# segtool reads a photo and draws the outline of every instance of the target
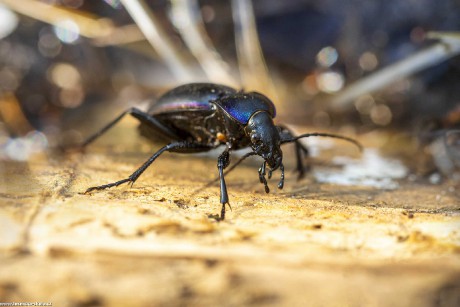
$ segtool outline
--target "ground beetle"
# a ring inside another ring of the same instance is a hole
[[[323,133],[312,133],[295,136],[290,130],[283,126],[276,126],[273,121],[276,115],[275,105],[265,96],[259,93],[239,91],[223,85],[208,83],[194,83],[183,85],[175,88],[166,93],[150,106],[147,112],[134,108],[127,110],[83,143],[83,147],[92,142],[122,119],[125,115],[130,114],[140,122],[139,130],[142,135],[152,141],[167,144],[156,152],[139,168],[127,178],[109,184],[88,188],[85,193],[108,188],[128,182],[132,185],[147,168],[164,152],[191,153],[210,151],[224,144],[225,148],[218,158],[217,165],[220,182],[220,201],[222,205],[220,220],[224,220],[226,206],[229,202],[224,175],[238,165],[241,161],[250,156],[259,155],[265,160],[259,170],[259,179],[269,193],[266,177],[266,169],[268,165],[268,179],[278,167],[282,173],[278,188],[282,189],[284,182],[284,167],[282,161],[283,157],[280,145],[295,142],[297,164],[296,169],[301,177],[304,173],[302,156],[308,154],[308,149],[297,140],[301,138],[315,136],[329,137],[341,139],[351,142],[360,147],[359,143],[352,139],[338,135]],[[253,150],[245,155],[224,173],[230,162],[230,152],[239,149],[249,147]]]

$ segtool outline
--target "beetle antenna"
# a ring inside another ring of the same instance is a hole
[[[324,137],[340,139],[347,141],[357,146],[361,153],[363,150],[363,146],[357,141],[351,138],[334,134],[324,133],[306,133],[308,134],[304,134],[294,137],[281,140],[281,144],[283,144],[297,141],[301,138],[312,137]]]

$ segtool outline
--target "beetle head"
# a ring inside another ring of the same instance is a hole
[[[250,139],[251,143],[251,147],[256,154],[261,156],[272,170],[276,170],[282,163],[282,152],[280,148],[281,141],[278,128],[274,125],[273,120],[270,114],[264,111],[259,111],[252,115],[245,129],[247,135]]]

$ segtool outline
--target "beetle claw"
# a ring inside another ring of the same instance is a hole
[[[128,179],[123,179],[116,182],[103,185],[99,186],[91,187],[87,189],[84,193],[84,194],[88,194],[93,191],[98,190],[102,190],[116,186],[118,186],[122,184],[127,182],[131,182],[131,187],[134,182],[135,181],[130,178],[126,178]]]
[[[222,203],[222,205],[221,214],[219,218],[215,220],[219,221],[219,222],[224,220],[225,218],[226,209],[226,205],[228,205],[229,208],[232,212],[232,208],[229,202],[225,202],[227,203]]]

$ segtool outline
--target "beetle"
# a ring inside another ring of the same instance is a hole
[[[338,135],[325,133],[312,133],[295,136],[287,127],[274,124],[276,109],[272,101],[264,95],[257,92],[250,92],[238,91],[230,87],[218,84],[208,83],[192,83],[179,86],[165,93],[156,102],[151,104],[147,112],[142,111],[134,107],[127,110],[85,141],[81,146],[85,147],[91,143],[121,120],[126,115],[131,115],[140,122],[139,129],[140,134],[153,142],[167,144],[156,152],[141,166],[127,178],[112,183],[88,188],[84,194],[97,190],[101,190],[127,183],[133,184],[150,165],[164,152],[187,153],[205,152],[224,145],[224,149],[217,159],[217,163],[220,185],[221,220],[225,219],[226,205],[230,205],[224,175],[238,165],[241,161],[250,156],[257,155],[263,157],[263,162],[259,170],[259,181],[264,184],[265,192],[269,194],[269,188],[265,177],[268,169],[268,178],[271,178],[273,171],[280,169],[281,173],[278,189],[282,189],[284,184],[284,175],[283,156],[281,145],[294,142],[297,163],[296,170],[301,178],[304,174],[304,167],[302,161],[302,156],[308,154],[308,149],[299,142],[300,138],[315,136],[329,137],[341,139],[351,142],[361,148],[358,142],[350,138]],[[230,153],[235,150],[249,147],[251,151],[244,156],[225,172],[230,163]]]

